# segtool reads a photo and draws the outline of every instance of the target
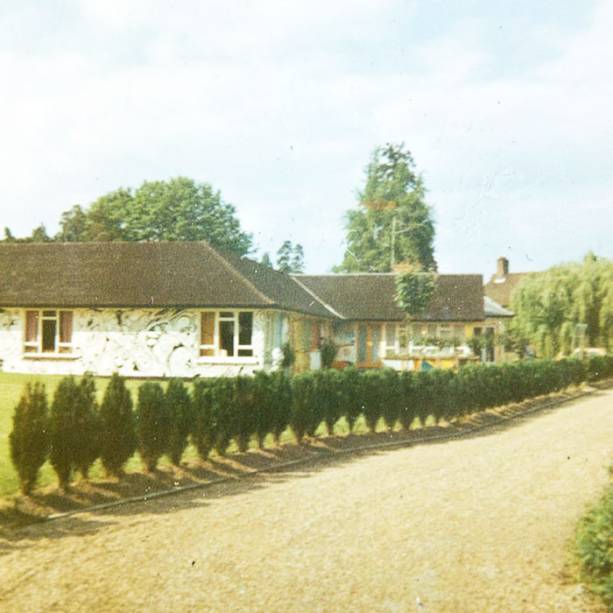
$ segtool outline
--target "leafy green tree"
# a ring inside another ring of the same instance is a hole
[[[160,384],[155,382],[146,382],[139,386],[137,409],[137,431],[138,449],[147,471],[152,472],[156,470],[159,459],[167,449],[170,423],[164,400],[164,392]]]
[[[359,207],[346,213],[346,236],[347,246],[343,261],[337,268],[337,272],[389,272],[396,262],[408,263],[418,270],[436,270],[433,248],[434,228],[431,209],[425,201],[425,190],[421,176],[417,174],[411,153],[401,144],[387,144],[383,147],[376,148],[366,171],[366,183],[364,189],[358,193]]]
[[[122,474],[124,465],[134,453],[137,445],[132,398],[123,378],[114,372],[107,386],[100,408],[100,456],[106,471],[111,475],[118,476]]]
[[[20,400],[15,409],[13,420],[13,428],[9,436],[9,442],[11,459],[18,473],[23,494],[29,495],[36,484],[39,472],[47,457],[50,445],[49,440],[49,420],[47,399],[44,385],[40,383],[28,383]]]
[[[268,252],[265,252],[262,256],[259,263],[268,268],[273,268],[273,265],[270,256]]]
[[[277,259],[276,264],[277,270],[288,273],[301,273],[304,269],[304,253],[302,245],[298,244],[293,244],[290,240],[285,240],[277,252]]]
[[[582,344],[611,348],[613,340],[613,261],[588,253],[581,263],[571,263],[553,267],[541,273],[535,273],[524,279],[514,292],[512,298],[512,309],[515,313],[510,329],[516,345],[531,345],[541,357],[549,357],[569,353]],[[584,339],[580,335],[581,327],[578,323],[587,326]]]
[[[432,273],[406,273],[396,276],[396,301],[409,317],[417,317],[423,314],[430,304],[435,288],[435,282],[436,276]]]
[[[194,383],[193,402],[193,415],[191,437],[192,441],[198,452],[199,456],[202,460],[207,460],[209,455],[215,444],[216,436],[214,417],[213,413],[212,390],[215,380],[199,380]]]
[[[207,240],[212,246],[245,256],[252,248],[252,237],[241,229],[235,207],[223,201],[220,193],[207,183],[198,183],[187,177],[177,177],[164,181],[146,181],[138,189],[120,188],[100,197],[87,208],[76,205],[62,214],[59,232],[54,239],[67,242],[128,241],[188,241]]]

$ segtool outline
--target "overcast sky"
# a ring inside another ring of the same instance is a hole
[[[343,213],[354,205],[372,149],[379,144],[404,141],[422,172],[436,219],[436,255],[441,272],[493,272],[497,255],[509,256],[512,270],[535,270],[582,256],[588,250],[613,258],[613,0],[525,0],[420,0],[196,1],[142,0],[0,0],[0,223],[22,236],[42,222],[54,233],[61,212],[76,203],[87,205],[98,196],[117,188],[180,175],[211,183],[237,210],[244,229],[253,233],[259,251],[275,251],[286,238],[304,244],[308,272],[325,272],[341,261],[343,250]]]

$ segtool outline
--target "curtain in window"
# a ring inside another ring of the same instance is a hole
[[[26,311],[26,331],[25,338],[26,342],[31,343],[37,342],[38,332],[38,317],[39,315],[37,311]]]
[[[60,332],[59,339],[60,343],[67,343],[67,344],[72,342],[73,324],[73,313],[70,311],[60,311]]]

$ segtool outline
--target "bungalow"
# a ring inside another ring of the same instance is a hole
[[[116,371],[131,377],[204,376],[231,375],[278,368],[284,356],[284,345],[293,348],[295,371],[319,367],[319,347],[322,339],[331,338],[339,347],[337,362],[361,367],[400,366],[388,360],[410,357],[414,360],[399,367],[418,367],[428,357],[421,348],[427,339],[464,339],[501,320],[500,313],[488,320],[480,275],[438,275],[435,293],[427,313],[421,321],[407,323],[404,312],[395,304],[395,274],[318,275],[287,275],[246,259],[216,250],[204,242],[176,242],[136,243],[88,243],[0,244],[0,364],[6,372],[77,374],[89,371],[106,376]],[[448,355],[448,365],[458,362],[458,355]]]

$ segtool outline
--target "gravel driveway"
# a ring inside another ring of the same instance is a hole
[[[351,456],[201,490],[169,498],[80,515],[23,530],[18,538],[0,546],[0,611],[369,611],[484,612],[488,611],[557,612],[599,611],[565,570],[568,542],[585,505],[597,497],[606,483],[613,454],[613,391],[602,392],[468,439]]]

